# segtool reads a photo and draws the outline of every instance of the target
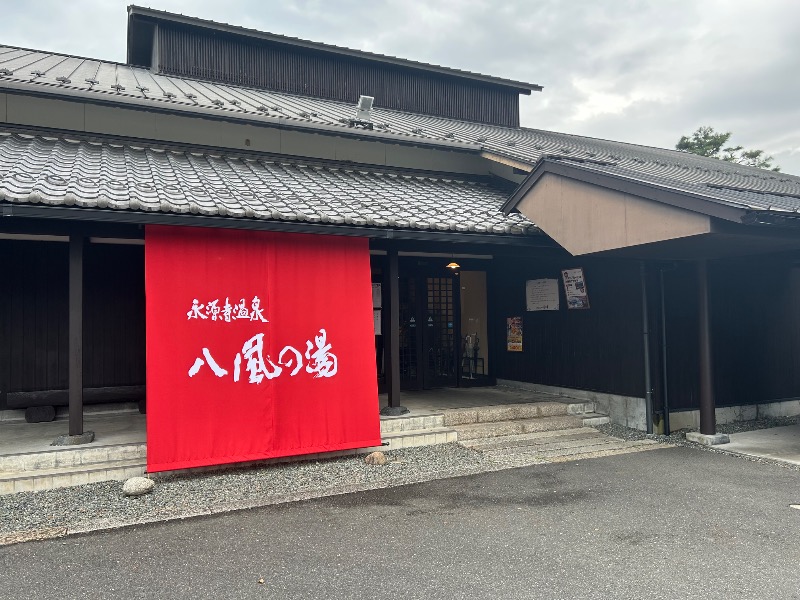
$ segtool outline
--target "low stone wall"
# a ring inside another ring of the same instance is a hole
[[[639,398],[591,391],[566,388],[509,380],[497,379],[497,385],[541,393],[550,394],[556,396],[594,402],[596,406],[596,411],[608,415],[612,422],[618,424],[644,431],[646,430],[646,410],[644,398]]]
[[[607,414],[613,423],[640,430],[646,432],[646,410],[645,399],[591,391],[565,388],[510,380],[497,379],[498,385],[557,396],[595,402],[597,412]],[[795,398],[766,403],[716,408],[716,422],[720,424],[774,417],[795,416],[800,415],[800,399]],[[680,429],[699,429],[699,410],[670,411],[670,429],[674,431]],[[655,431],[660,429],[656,424]]]
[[[741,421],[747,421],[765,418],[795,416],[800,415],[800,399],[787,399],[768,403],[715,408],[716,424],[724,424]],[[689,410],[670,412],[670,426],[671,430],[686,429],[699,429],[699,410]]]

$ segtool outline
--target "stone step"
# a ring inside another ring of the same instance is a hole
[[[595,408],[593,402],[584,402],[570,403],[553,401],[555,402],[541,402],[467,408],[449,409],[443,410],[444,420],[444,425],[449,426],[517,420],[556,416],[577,415],[593,412]]]
[[[547,416],[535,418],[493,422],[485,422],[453,426],[458,435],[458,441],[522,434],[537,432],[579,428],[583,425],[581,416]]]
[[[554,441],[549,444],[503,447],[487,450],[485,452],[493,453],[512,454],[533,454],[541,458],[551,458],[557,456],[566,456],[575,454],[620,448],[625,446],[625,442],[618,440],[606,438],[597,438],[593,437],[580,440],[561,441],[561,440]]]
[[[548,462],[562,462],[618,455],[665,448],[665,446],[654,440],[639,440],[641,441],[622,442],[612,447],[600,447],[588,448],[583,451],[576,451],[551,456],[544,458]]]
[[[592,443],[593,440],[605,440],[612,439],[591,428],[581,428],[559,430],[475,439],[463,441],[462,445],[476,450],[484,451],[524,449],[530,447],[541,448],[566,444]]]
[[[610,417],[603,414],[590,412],[581,415],[583,419],[583,425],[587,427],[593,427],[597,425],[601,425],[610,423],[611,421]]]
[[[522,463],[529,462],[555,462],[612,455],[663,447],[654,440],[645,440],[629,442],[602,434],[590,428],[578,428],[567,430],[513,435],[479,440],[460,442],[465,446],[484,453],[490,458],[506,462],[510,459],[521,459]]]
[[[382,435],[382,441],[389,444],[382,447],[373,449],[385,451],[403,448],[442,444],[449,443],[457,441],[457,435],[455,429],[444,427],[434,427],[429,429],[410,431],[402,431],[394,432]]]
[[[394,417],[381,417],[380,424],[381,434],[386,435],[392,433],[403,431],[415,431],[442,427],[445,426],[443,414],[418,415],[420,416],[405,415]]]
[[[144,460],[137,459],[110,461],[91,465],[54,468],[20,473],[0,474],[0,495],[30,491],[38,491],[105,481],[122,481],[130,477],[144,475],[146,466]]]
[[[60,447],[40,452],[13,454],[0,456],[0,474],[19,473],[38,470],[86,466],[116,461],[133,460],[145,461],[146,455],[146,443],[106,445],[98,446],[90,445],[70,447]]]

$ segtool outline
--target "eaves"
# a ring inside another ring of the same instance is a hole
[[[750,211],[746,205],[726,201],[685,190],[681,190],[650,182],[601,171],[588,164],[570,164],[569,162],[550,158],[541,158],[535,165],[533,169],[523,182],[519,185],[500,210],[507,215],[514,211],[518,204],[545,174],[550,173],[619,192],[636,196],[671,206],[725,220],[740,223]]]
[[[334,235],[389,240],[405,240],[481,244],[497,244],[516,247],[552,247],[553,243],[549,238],[541,234],[532,235],[446,232],[411,229],[397,229],[382,227],[352,226],[289,221],[264,220],[192,214],[166,214],[155,212],[41,205],[0,204],[0,218],[26,218],[105,223],[120,223],[136,225],[174,225],[298,233]]]

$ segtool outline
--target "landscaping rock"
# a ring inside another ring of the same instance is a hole
[[[364,460],[365,464],[376,465],[384,465],[388,462],[384,452],[376,451],[366,456]]]
[[[145,477],[134,477],[125,481],[123,488],[123,494],[126,496],[140,496],[149,493],[154,488],[155,484],[153,480]]]

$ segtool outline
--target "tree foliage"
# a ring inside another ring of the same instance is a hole
[[[711,127],[702,126],[698,128],[690,137],[682,136],[676,145],[676,149],[682,151],[744,165],[775,171],[781,171],[779,166],[772,167],[773,157],[765,154],[763,150],[745,150],[742,145],[725,147],[732,134],[731,132],[717,132]]]

